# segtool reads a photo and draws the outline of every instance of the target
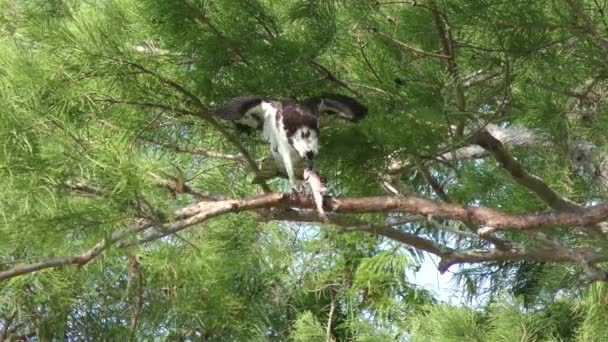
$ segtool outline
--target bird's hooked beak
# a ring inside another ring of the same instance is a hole
[[[305,160],[306,168],[312,171],[314,170],[314,160],[312,159],[307,159]]]
[[[311,170],[314,170],[314,154],[312,151],[308,151],[305,155],[305,163],[307,168]]]

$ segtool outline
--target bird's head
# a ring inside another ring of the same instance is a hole
[[[305,162],[308,167],[312,167],[314,162],[314,158],[317,156],[319,147],[318,131],[313,128],[307,127],[302,127],[297,129],[294,134],[290,138],[290,142],[292,146],[298,154]]]

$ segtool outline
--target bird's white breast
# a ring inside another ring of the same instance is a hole
[[[292,162],[298,160],[298,154],[289,143],[287,137],[282,121],[282,119],[278,119],[277,114],[279,108],[275,105],[269,102],[263,101],[261,104],[264,114],[264,120],[263,135],[266,140],[270,143],[273,156],[278,163],[284,168],[284,164],[281,156],[278,150],[283,149],[289,151]]]

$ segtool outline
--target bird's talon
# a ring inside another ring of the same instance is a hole
[[[302,193],[303,192],[303,188],[300,186],[292,186],[291,189],[291,194],[292,196],[296,196]]]
[[[320,221],[327,224],[331,222],[330,221],[328,217],[325,212],[322,212],[318,213]]]

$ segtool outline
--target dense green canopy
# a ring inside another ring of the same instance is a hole
[[[608,259],[608,204],[604,204],[608,182],[608,105],[608,25],[605,0],[510,1],[458,0],[382,1],[354,0],[193,0],[171,1],[141,0],[1,0],[0,21],[0,340],[101,340],[105,339],[363,341],[418,340],[507,340],[514,321],[535,328],[525,340],[571,338],[594,341],[606,313],[591,304],[605,297],[605,287],[595,284],[581,300],[579,290],[589,282],[606,280],[605,263]],[[211,110],[233,96],[247,94],[296,99],[332,92],[354,97],[370,108],[368,117],[356,125],[341,125],[334,119],[324,120],[318,166],[334,199],[328,223],[322,223],[306,196],[287,197],[284,177],[260,177],[270,151],[258,132],[245,132],[211,115]],[[436,305],[431,293],[412,284],[405,271],[416,269],[429,253],[440,257],[439,271],[454,271],[458,285],[469,295],[493,299],[486,312]],[[576,312],[578,319],[562,331],[550,314]],[[467,333],[439,339],[444,330],[464,329]],[[564,304],[551,303],[558,293]]]

